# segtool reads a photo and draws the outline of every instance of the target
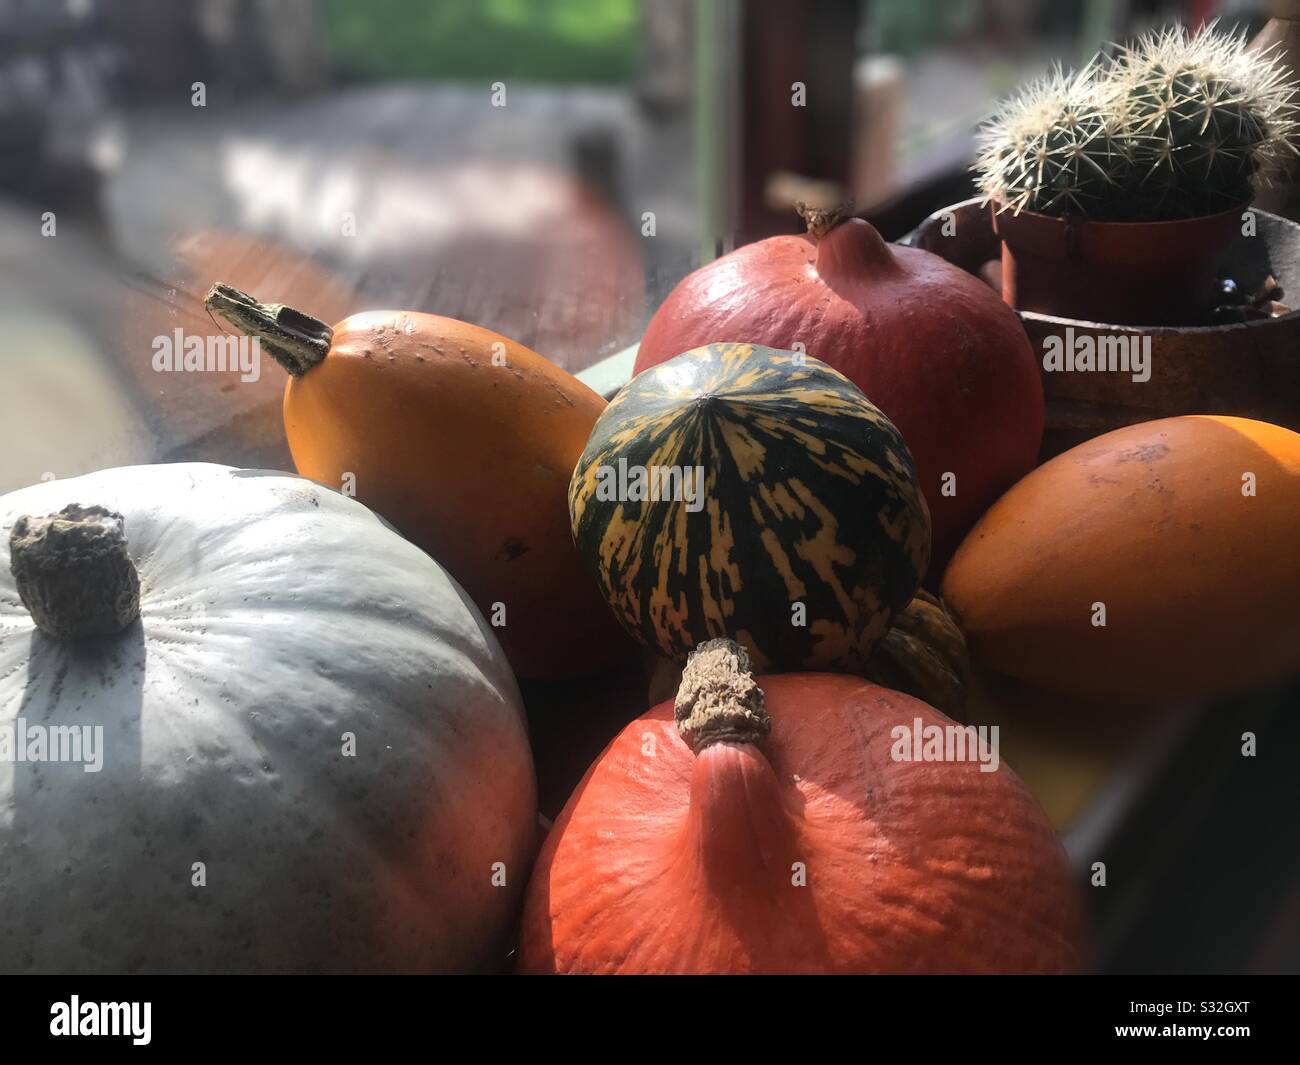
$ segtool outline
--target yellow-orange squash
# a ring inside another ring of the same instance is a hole
[[[208,293],[207,306],[259,341],[289,373],[283,409],[287,440],[299,474],[354,495],[451,571],[492,625],[516,673],[529,677],[561,677],[599,670],[632,650],[580,561],[570,535],[566,499],[569,476],[606,401],[582,383],[528,348],[481,327],[440,316],[404,311],[375,311],[352,315],[332,328],[292,308],[259,302],[220,283]]]
[[[1234,417],[1186,416],[1138,424],[1103,435],[1060,455],[1021,480],[991,508],[962,544],[944,575],[943,599],[957,618],[977,664],[1047,687],[1103,696],[1152,698],[1210,695],[1251,687],[1300,669],[1300,435],[1278,426]]]

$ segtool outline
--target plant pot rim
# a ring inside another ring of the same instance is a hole
[[[1130,230],[1186,226],[1193,223],[1221,222],[1230,216],[1237,218],[1245,211],[1252,208],[1253,200],[1243,201],[1237,205],[1215,213],[1181,218],[1150,221],[1118,221],[1096,220],[1080,215],[1061,216],[1045,214],[1027,209],[1016,211],[996,200],[989,200],[989,204],[996,225],[1009,220],[1014,224],[1019,220],[1027,220],[1031,223],[1064,225],[1068,223],[1077,228],[1085,227],[1116,232]]]
[[[1111,288],[1121,301],[1115,308],[1117,312],[1123,307],[1122,290],[1144,288],[1156,275],[1173,286],[1201,285],[1206,288],[1213,281],[1214,264],[1241,232],[1240,207],[1209,215],[1157,222],[1100,222],[1021,211],[1020,215],[992,213],[992,229],[1002,243],[1004,264],[1004,299],[1022,309],[1042,309],[1039,298],[1005,285],[1008,256],[1024,265],[1028,287],[1041,293],[1049,286],[1082,285]],[[1081,277],[1048,276],[1059,267],[1050,264],[1070,264],[1075,271],[1105,270],[1105,275]],[[1113,273],[1120,269],[1131,274],[1126,280]]]
[[[975,275],[977,266],[999,255],[1001,241],[992,226],[996,203],[981,195],[974,195],[936,209],[915,229],[901,239],[900,243],[936,254]],[[1206,337],[1242,331],[1249,335],[1264,330],[1292,329],[1300,338],[1300,304],[1284,315],[1244,321],[1196,325],[1143,326],[1100,319],[1020,309],[1015,311],[1034,338],[1038,335],[1034,330],[1073,328],[1077,331],[1112,334],[1123,332],[1160,338],[1185,335]],[[1263,207],[1252,206],[1262,222],[1291,231],[1295,241],[1300,241],[1300,223],[1271,212]],[[976,236],[968,238],[974,251],[967,249],[966,262],[951,252],[962,250],[950,231],[943,227],[955,215],[959,230]]]

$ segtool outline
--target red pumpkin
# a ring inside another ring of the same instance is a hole
[[[923,702],[843,674],[791,674],[752,678],[746,653],[729,640],[701,644],[688,665],[675,704],[665,701],[622,731],[587,773],[547,839],[526,895],[519,951],[520,968],[531,973],[704,973],[1064,972],[1079,967],[1078,913],[1061,848],[1046,817],[1009,768],[983,773],[977,761],[898,761],[894,727],[956,726]]]
[[[824,231],[822,218],[812,218],[809,234],[778,236],[747,245],[695,271],[679,283],[652,318],[638,352],[635,373],[687,351],[714,342],[750,343],[785,350],[804,350],[848,376],[899,429],[913,456],[933,524],[932,572],[937,572],[975,521],[1000,494],[1034,466],[1044,425],[1044,402],[1036,358],[1016,315],[982,282],[928,251],[886,244],[871,224],[852,218]],[[945,494],[944,474],[957,475]]]

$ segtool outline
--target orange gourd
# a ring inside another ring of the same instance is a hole
[[[284,427],[297,471],[317,482],[352,493],[453,573],[492,625],[516,673],[531,677],[561,677],[597,671],[632,654],[632,649],[581,563],[569,531],[566,495],[571,472],[606,401],[534,351],[488,330],[445,317],[406,311],[375,311],[352,315],[332,328],[292,308],[260,303],[226,285],[215,285],[206,305],[251,336],[290,373],[283,400]]]
[[[553,827],[527,889],[518,965],[528,973],[806,973],[1065,972],[1080,966],[1080,917],[1061,848],[1043,812],[1008,768],[983,773],[975,761],[898,761],[894,727],[956,726],[919,700],[843,674],[750,675],[748,653],[730,640],[712,640],[691,655],[676,702],[663,702],[622,731],[590,769]]]
[[[974,662],[1050,689],[1115,698],[1166,698],[1215,695],[1267,682],[1300,668],[1300,435],[1275,425],[1236,417],[1184,416],[1137,424],[1100,436],[1059,455],[1020,481],[988,511],[956,553],[944,577],[943,597],[966,636]]]

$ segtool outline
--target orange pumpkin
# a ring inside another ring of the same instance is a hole
[[[919,589],[907,607],[896,616],[892,626],[878,644],[859,674],[874,683],[915,696],[956,721],[967,721],[966,703],[970,664],[964,637],[941,602],[924,589]],[[649,702],[656,703],[672,696],[680,678],[680,668],[670,659],[655,654],[647,663]]]
[[[750,675],[748,654],[732,641],[712,640],[695,650],[675,703],[664,702],[622,730],[589,771],[550,832],[527,890],[518,961],[526,973],[703,973],[1063,972],[1080,966],[1079,915],[1063,852],[1044,814],[1005,764],[987,773],[974,761],[900,761],[894,727],[957,726],[917,699],[841,674]]]
[[[285,431],[296,468],[304,476],[355,495],[447,568],[493,625],[516,673],[531,677],[560,677],[593,672],[634,653],[582,564],[570,535],[566,500],[569,477],[605,400],[573,377],[525,347],[486,329],[440,316],[398,310],[358,313],[331,327],[289,307],[262,304],[228,286],[215,285],[206,305],[259,341],[290,374],[283,401]]]
[[[944,576],[943,598],[964,631],[974,660],[987,668],[1047,687],[1099,696],[1156,698],[1211,695],[1259,684],[1300,668],[1300,435],[1272,424],[1232,417],[1186,416],[1137,424],[1097,437],[1056,457],[1020,481],[991,508],[963,543]]]

